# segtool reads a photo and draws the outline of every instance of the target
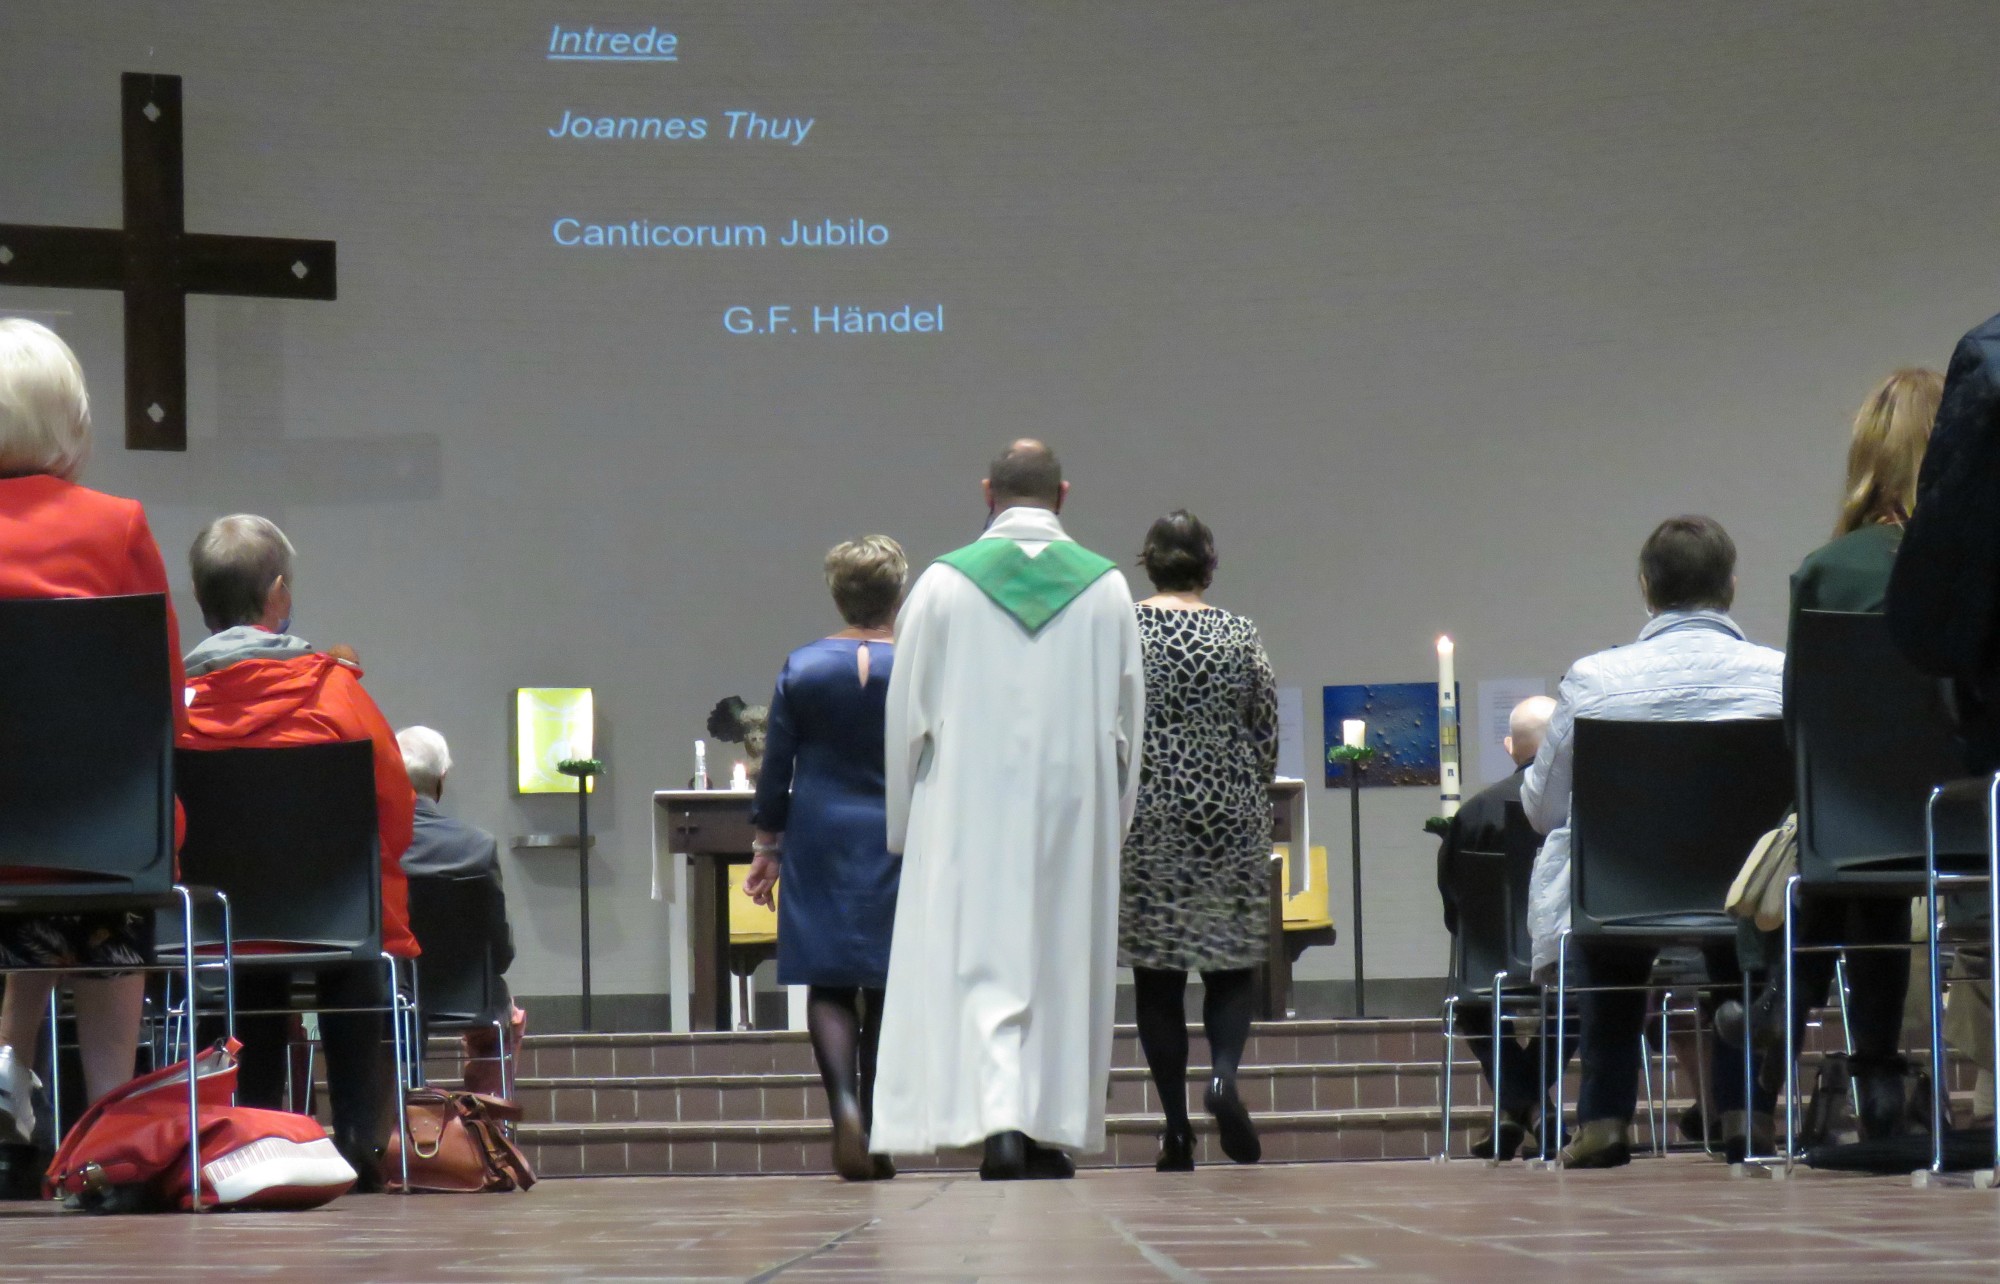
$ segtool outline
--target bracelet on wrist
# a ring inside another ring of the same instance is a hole
[[[773,843],[766,843],[760,840],[752,840],[751,851],[756,855],[775,855],[781,853],[783,849],[783,844],[781,840]]]

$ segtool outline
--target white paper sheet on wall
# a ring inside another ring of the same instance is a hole
[[[1305,778],[1303,689],[1295,687],[1279,687],[1276,691],[1278,709],[1279,737],[1277,775],[1300,779]]]
[[[1477,784],[1481,787],[1497,782],[1515,770],[1515,765],[1505,749],[1504,742],[1509,733],[1509,721],[1512,710],[1522,699],[1549,694],[1547,681],[1540,678],[1502,678],[1479,681],[1477,685],[1479,707],[1476,744]]]

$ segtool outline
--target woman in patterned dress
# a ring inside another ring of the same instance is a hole
[[[1212,1067],[1203,1105],[1216,1119],[1224,1153],[1240,1164],[1257,1162],[1262,1146],[1236,1087],[1236,1073],[1250,1031],[1254,967],[1264,955],[1269,898],[1270,810],[1267,788],[1274,775],[1278,733],[1273,675],[1253,622],[1204,602],[1217,562],[1212,534],[1200,520],[1180,509],[1152,525],[1141,561],[1157,592],[1136,606],[1145,665],[1146,727],[1136,815],[1123,852],[1120,939],[1120,961],[1134,968],[1139,1036],[1167,1120],[1157,1171],[1192,1170],[1194,1141],[1186,1104],[1188,1041],[1183,997],[1189,970],[1201,971],[1204,989],[1203,1016]]]

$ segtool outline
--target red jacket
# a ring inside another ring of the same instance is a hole
[[[0,478],[0,598],[53,598],[169,594],[163,560],[139,502],[107,495],[49,475]],[[181,695],[184,672],[174,607],[168,596],[165,645],[169,653],[172,690],[177,729],[186,731]]]
[[[407,883],[400,861],[412,838],[415,797],[393,731],[360,682],[361,670],[325,654],[311,653],[283,659],[246,658],[188,679],[190,728],[179,741],[187,749],[276,748],[365,739],[373,743],[381,864],[384,949],[395,957],[414,958],[421,952],[408,924]]]

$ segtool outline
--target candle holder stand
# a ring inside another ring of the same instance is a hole
[[[1350,802],[1353,923],[1352,927],[1355,1016],[1366,1017],[1365,991],[1361,817],[1360,791],[1362,778],[1376,751],[1369,747],[1341,745],[1328,749],[1328,761],[1346,766]]]
[[[580,971],[581,1029],[586,1032],[594,1030],[591,983],[590,894],[588,863],[590,846],[588,811],[591,779],[603,773],[603,761],[596,759],[577,759],[560,762],[557,770],[576,779],[579,811],[578,838],[578,865],[580,924]]]

